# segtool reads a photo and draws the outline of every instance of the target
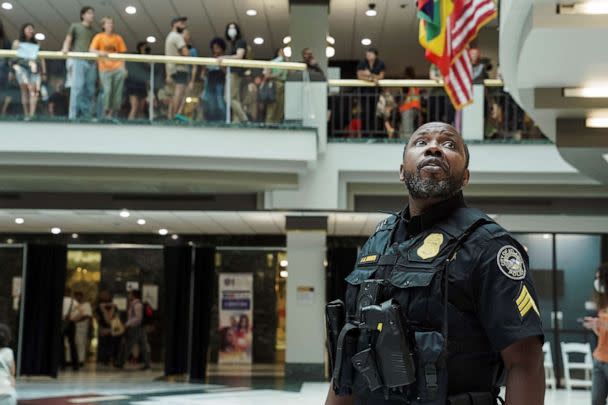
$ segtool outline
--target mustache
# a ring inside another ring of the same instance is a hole
[[[431,165],[435,165],[440,167],[445,170],[444,171],[448,172],[449,171],[449,167],[447,163],[442,159],[435,157],[428,157],[419,162],[417,166],[417,170],[421,170],[424,166]]]

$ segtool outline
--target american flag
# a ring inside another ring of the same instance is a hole
[[[454,10],[448,17],[448,28],[446,34],[446,44],[444,56],[444,60],[448,60],[439,67],[444,77],[445,88],[455,108],[459,109],[473,102],[472,73],[472,66],[467,47],[484,25],[496,17],[497,11],[493,0],[453,0]]]

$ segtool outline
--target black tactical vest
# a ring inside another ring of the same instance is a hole
[[[475,229],[493,221],[479,210],[463,207],[457,209],[446,218],[406,241],[390,244],[397,225],[397,216],[391,216],[381,224],[360,251],[354,271],[347,278],[346,305],[346,325],[342,331],[343,348],[334,371],[334,386],[339,394],[352,393],[357,397],[398,403],[446,405],[448,392],[447,372],[448,336],[447,320],[451,312],[458,310],[452,305],[448,305],[447,275],[451,262],[466,239]],[[413,372],[407,379],[408,385],[397,387],[387,387],[386,382],[391,376],[383,375],[381,361],[392,361],[393,354],[386,354],[387,346],[376,347],[381,331],[388,326],[380,324],[362,328],[364,307],[391,303],[399,310],[408,354],[396,360],[411,361],[413,368],[405,367],[404,373]],[[367,351],[375,355],[372,360],[378,367],[377,371],[370,371],[351,359]],[[379,351],[384,351],[384,360],[380,358]]]

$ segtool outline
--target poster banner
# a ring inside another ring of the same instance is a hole
[[[219,356],[218,363],[251,364],[252,360],[253,280],[253,275],[249,273],[219,273],[219,335],[220,339]]]

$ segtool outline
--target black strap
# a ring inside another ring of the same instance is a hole
[[[449,281],[448,272],[449,264],[454,261],[457,252],[467,239],[473,232],[476,228],[489,222],[485,218],[481,218],[469,226],[458,238],[446,257],[442,271],[443,278],[444,300],[444,316],[442,328],[442,332],[444,339],[445,350],[449,351],[448,342],[449,337],[448,330],[448,289]]]
[[[342,371],[343,356],[345,355],[345,341],[348,334],[352,331],[358,329],[358,327],[351,323],[346,323],[342,329],[338,337],[337,344],[335,365],[333,375],[334,386],[335,385],[339,387],[340,382],[340,378]]]
[[[465,393],[449,396],[447,402],[448,405],[496,405],[496,397],[490,392],[467,392]]]

